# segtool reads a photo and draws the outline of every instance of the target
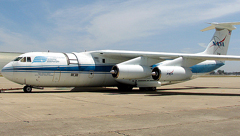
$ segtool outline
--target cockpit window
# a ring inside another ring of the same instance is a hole
[[[31,62],[31,57],[27,57],[27,62]]]
[[[20,59],[20,62],[31,62],[31,57],[18,57],[13,60],[14,61],[19,61]]]
[[[26,58],[25,56],[22,60],[21,58],[21,62],[26,62]]]
[[[16,57],[18,58],[14,59],[14,61],[18,61],[23,58],[21,57]]]

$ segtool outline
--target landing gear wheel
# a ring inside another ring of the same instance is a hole
[[[118,90],[120,91],[127,92],[132,91],[133,87],[134,86],[120,85],[122,86],[118,86]]]
[[[156,89],[156,87],[139,87],[139,90],[142,91],[155,91]]]
[[[146,88],[144,87],[139,87],[139,91],[146,91]]]
[[[23,91],[26,93],[31,93],[32,91],[32,87],[30,86],[24,86]]]
[[[156,87],[150,87],[151,92],[152,91],[156,91]]]

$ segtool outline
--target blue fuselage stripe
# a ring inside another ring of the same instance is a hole
[[[46,71],[47,72],[56,71],[60,71],[64,73],[75,72],[84,72],[91,71],[104,73],[106,72],[110,72],[112,65],[101,65],[77,66],[59,66],[54,65],[50,66],[36,66],[32,67],[30,66],[26,67],[20,66],[22,67],[17,66],[13,67],[6,67],[2,69],[2,72],[37,72],[41,71],[42,72]],[[195,73],[207,73],[212,71],[224,65],[224,63],[218,63],[216,64],[201,64],[195,65],[191,67],[190,67],[192,72]]]
[[[62,72],[67,71],[87,71],[104,72],[110,72],[110,71],[112,67],[113,66],[94,66],[90,65],[92,66],[70,66],[72,67],[66,66],[56,66],[40,67],[11,67],[4,68],[3,67],[2,72],[8,72],[15,71],[13,72],[24,71],[64,71]]]

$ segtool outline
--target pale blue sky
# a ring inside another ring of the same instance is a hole
[[[203,51],[205,48],[199,45],[207,45],[215,31],[200,32],[200,30],[208,26],[207,22],[235,22],[240,21],[240,0],[233,0],[229,1],[223,0],[183,0],[179,1],[175,0],[111,0],[93,0],[89,1],[85,0],[0,0],[0,51],[22,52],[37,51],[70,52],[79,52],[84,51],[109,49],[120,50],[153,51],[166,52],[195,53]],[[240,55],[240,25],[238,30],[233,31],[228,52],[231,55]],[[223,69],[227,71],[240,71],[240,62],[227,62]]]

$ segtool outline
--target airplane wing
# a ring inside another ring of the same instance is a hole
[[[91,53],[98,54],[99,54],[106,57],[117,58],[126,58],[130,59],[135,58],[140,56],[147,57],[155,59],[159,59],[159,61],[167,60],[170,59],[174,59],[180,57],[192,59],[196,59],[204,61],[205,60],[221,60],[236,61],[240,61],[240,56],[226,55],[219,55],[201,54],[193,54],[175,53],[155,52],[151,52],[135,51],[128,51],[110,50],[101,50],[99,51],[94,51]]]

